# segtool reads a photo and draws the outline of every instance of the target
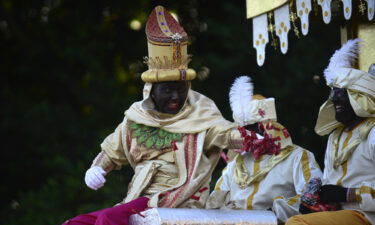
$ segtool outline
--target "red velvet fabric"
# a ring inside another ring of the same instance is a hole
[[[69,220],[61,225],[128,225],[129,221],[129,217],[134,214],[139,213],[143,211],[148,207],[147,202],[148,204],[149,199],[145,197],[140,197],[130,202],[113,207],[100,210],[96,211],[86,214],[82,214],[75,217]]]

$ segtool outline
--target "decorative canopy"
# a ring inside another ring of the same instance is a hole
[[[372,21],[374,17],[375,4],[375,0],[359,0],[352,4],[352,0],[246,0],[247,10],[247,18],[253,19],[253,46],[256,50],[257,54],[257,62],[259,66],[263,66],[266,57],[265,50],[266,46],[269,42],[269,34],[271,37],[271,44],[276,50],[279,45],[282,53],[286,55],[288,48],[288,33],[291,28],[299,38],[300,30],[303,35],[307,35],[309,30],[309,15],[311,11],[315,11],[315,16],[319,14],[319,7],[321,10],[322,20],[325,24],[329,24],[331,20],[332,14],[331,10],[333,1],[334,3],[342,5],[343,15],[346,20],[350,20],[355,12],[352,11],[354,3],[356,5],[355,9],[358,8],[360,14],[364,16],[367,14],[367,20]],[[295,23],[298,17],[300,21],[300,27],[297,27]],[[277,35],[279,42],[275,40]]]

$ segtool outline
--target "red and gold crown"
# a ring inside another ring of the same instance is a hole
[[[192,80],[196,77],[196,72],[192,69],[187,68],[191,57],[187,54],[188,37],[185,31],[173,17],[170,13],[161,6],[156,6],[151,13],[146,24],[146,32],[148,43],[148,57],[145,57],[145,63],[148,65],[149,69],[142,74],[142,80],[145,82],[160,82],[169,81]]]

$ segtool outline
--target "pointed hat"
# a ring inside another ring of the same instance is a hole
[[[149,69],[142,74],[142,80],[149,83],[170,81],[193,80],[196,76],[196,72],[192,69],[187,68],[191,57],[187,54],[188,36],[183,28],[163,6],[156,6],[151,13],[146,24],[146,32],[148,44],[148,57],[145,57],[145,63],[148,65]]]

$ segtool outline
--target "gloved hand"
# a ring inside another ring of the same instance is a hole
[[[347,194],[348,188],[346,188],[336,185],[324,185],[321,187],[320,196],[320,201],[324,203],[334,203],[347,202]]]
[[[96,190],[102,187],[104,184],[106,180],[104,176],[106,175],[106,173],[103,168],[102,168],[98,166],[94,166],[92,167],[86,171],[85,178],[85,182],[88,187],[94,190]]]

